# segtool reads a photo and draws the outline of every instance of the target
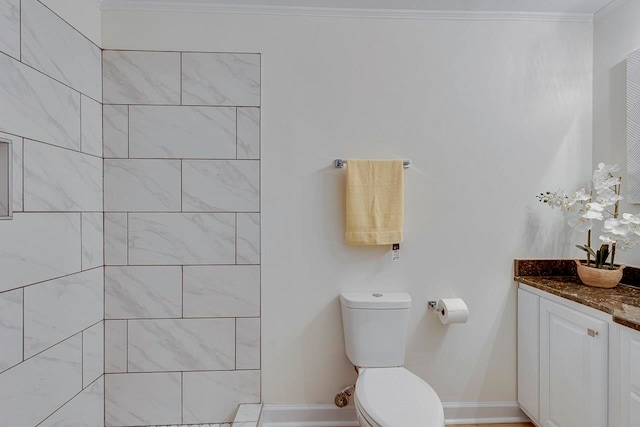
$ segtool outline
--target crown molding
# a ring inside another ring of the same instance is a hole
[[[470,20],[493,21],[541,21],[564,22],[593,22],[593,14],[587,13],[557,13],[497,11],[443,11],[421,10],[389,9],[299,7],[280,6],[215,4],[208,1],[152,0],[93,0],[100,2],[102,10],[150,11],[173,12],[191,12],[200,13],[204,12],[234,14],[322,17],[403,19],[426,20]]]
[[[597,21],[603,18],[608,15],[621,6],[627,2],[627,0],[613,0],[602,8],[595,12],[593,21]]]

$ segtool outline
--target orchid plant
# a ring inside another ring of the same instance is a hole
[[[579,232],[587,232],[587,245],[575,245],[587,253],[587,266],[591,266],[591,257],[593,257],[597,268],[605,268],[614,269],[616,248],[628,249],[634,246],[635,240],[640,234],[640,214],[635,215],[627,213],[619,214],[621,178],[614,175],[619,169],[616,165],[608,165],[600,163],[594,172],[592,180],[592,189],[588,192],[583,188],[570,195],[565,194],[563,190],[552,192],[548,191],[537,196],[539,200],[553,208],[559,208],[566,215],[568,224]],[[597,221],[604,221],[599,238],[602,242],[600,249],[595,252],[591,247],[591,241],[592,229]],[[610,253],[611,261],[606,265]]]

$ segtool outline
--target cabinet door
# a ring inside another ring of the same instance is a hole
[[[540,297],[524,290],[518,288],[518,323],[517,327],[518,333],[517,339],[518,381],[518,402],[527,415],[535,420],[539,420],[539,345],[540,341],[539,332],[539,315],[540,317],[539,305]]]
[[[635,331],[625,328],[621,328],[620,341],[620,415],[621,427],[636,427],[640,426],[640,332]]]
[[[540,305],[541,312],[540,327],[540,421],[544,427],[607,427],[608,388],[608,364],[607,360],[608,338],[608,327],[607,323],[564,306],[541,298]]]

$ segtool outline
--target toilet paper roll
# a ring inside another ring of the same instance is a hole
[[[450,299],[440,299],[437,306],[438,316],[440,320],[443,324],[464,323],[468,320],[469,315],[469,311],[467,306],[463,300],[459,298],[452,298]]]

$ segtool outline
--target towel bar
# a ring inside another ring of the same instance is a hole
[[[339,159],[335,159],[334,164],[336,168],[342,168],[347,164],[347,160]],[[403,162],[403,167],[405,168],[409,168],[411,164],[411,160],[407,159],[404,159]]]

